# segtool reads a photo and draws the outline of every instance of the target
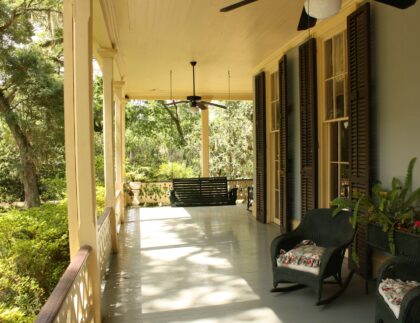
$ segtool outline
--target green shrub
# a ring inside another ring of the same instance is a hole
[[[188,167],[184,164],[183,164],[176,162],[167,162],[169,163],[164,163],[159,166],[158,174],[157,174],[159,179],[164,179],[183,178],[187,178],[196,177],[194,171],[191,167]]]
[[[35,315],[29,315],[25,313],[24,313],[18,308],[5,308],[0,305],[0,322],[7,323],[32,323],[35,319]]]
[[[0,215],[0,321],[25,322],[26,318],[34,316],[45,302],[47,297],[52,291],[68,265],[69,259],[67,214],[67,206],[64,202],[57,205],[51,204],[45,204],[38,208],[32,208],[25,210],[14,209]],[[22,313],[25,320],[19,318]]]
[[[41,197],[43,201],[54,201],[61,200],[65,197],[66,193],[66,179],[64,178],[54,177],[56,178],[47,178],[41,179],[40,187]]]
[[[96,213],[99,218],[103,213],[105,209],[105,187],[101,186],[97,186],[96,189]]]

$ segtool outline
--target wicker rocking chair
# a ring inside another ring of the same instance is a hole
[[[341,273],[343,260],[346,248],[350,245],[353,240],[355,232],[350,222],[351,213],[347,212],[341,212],[334,217],[332,215],[333,209],[316,209],[307,213],[297,228],[289,233],[283,234],[277,237],[272,241],[271,250],[273,277],[273,288],[270,292],[286,292],[298,289],[307,286],[311,287],[316,290],[318,297],[317,305],[323,305],[329,303],[342,294],[347,287],[354,273],[354,270],[350,272],[345,281],[343,282]],[[308,270],[301,265],[294,266],[289,264],[279,265],[277,261],[280,253],[296,250],[297,245],[307,239],[323,250],[319,257],[319,266],[315,272]],[[341,288],[333,295],[325,299],[321,299],[323,286],[324,283],[337,283]],[[295,285],[284,287],[276,287],[281,283],[295,283]],[[334,281],[325,281],[329,277],[334,277]]]
[[[401,257],[393,257],[384,263],[381,267],[377,282],[376,297],[376,306],[375,323],[382,323],[400,322],[405,323],[416,323],[420,322],[420,286],[412,288],[403,297],[399,305],[396,306],[385,300],[387,296],[381,295],[380,291],[381,285],[386,279],[395,280],[400,280],[400,282],[413,281],[420,282],[420,259],[414,260]]]

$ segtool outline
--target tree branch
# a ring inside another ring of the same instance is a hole
[[[175,124],[178,134],[181,140],[182,145],[185,145],[185,139],[184,135],[180,122],[179,116],[177,110],[178,110],[176,104],[175,105],[176,109],[176,113],[175,113],[169,108],[165,105],[163,104],[164,109],[167,111],[170,116],[172,120]]]

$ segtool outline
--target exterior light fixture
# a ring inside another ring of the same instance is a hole
[[[341,8],[342,0],[306,0],[304,4],[305,10],[307,14],[311,17],[319,19],[325,19],[335,15],[339,12]]]

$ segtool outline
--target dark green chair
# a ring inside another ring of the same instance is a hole
[[[350,245],[353,240],[355,232],[350,222],[351,213],[347,212],[341,212],[334,217],[332,215],[333,209],[316,209],[307,213],[297,228],[289,233],[283,234],[277,237],[272,241],[271,248],[273,279],[273,288],[270,292],[286,292],[298,289],[307,286],[316,290],[318,297],[317,305],[323,305],[329,303],[343,293],[352,278],[354,271],[350,272],[345,282],[342,279],[342,264],[346,248]],[[311,240],[318,246],[327,248],[320,258],[319,274],[316,274],[277,265],[277,257],[281,249],[288,251],[294,248],[297,244],[304,240]],[[336,283],[341,287],[335,294],[326,299],[322,300],[322,292],[324,281],[332,276],[335,280],[324,283]],[[281,283],[295,283],[295,285],[284,287],[277,287]]]
[[[375,323],[389,323],[393,322],[410,323],[420,323],[420,287],[417,287],[409,291],[404,297],[401,302],[399,315],[397,319],[394,313],[379,292],[379,284],[386,278],[394,279],[399,279],[403,281],[415,281],[420,282],[420,259],[415,260],[401,257],[393,257],[385,262],[382,266],[380,270],[377,282],[376,295],[376,304]]]

